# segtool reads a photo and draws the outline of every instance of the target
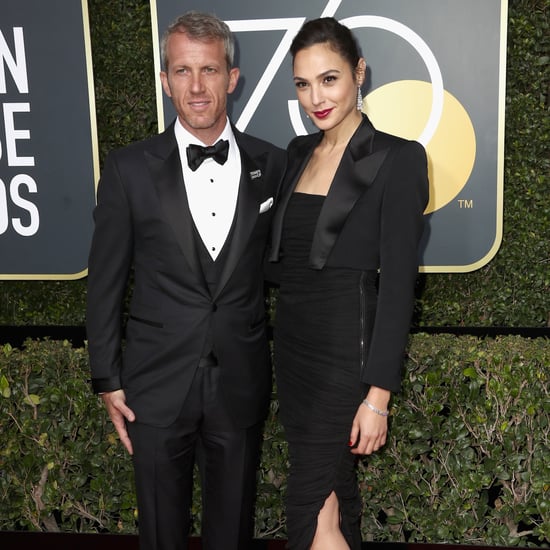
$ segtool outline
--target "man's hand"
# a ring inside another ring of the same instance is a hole
[[[125,394],[123,390],[115,390],[117,391],[107,392],[102,394],[101,397],[104,402],[111,420],[117,432],[122,443],[131,456],[133,453],[133,449],[132,444],[127,432],[125,420],[132,423],[135,419],[135,415],[131,409],[126,404]]]

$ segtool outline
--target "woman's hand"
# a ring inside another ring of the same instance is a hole
[[[352,424],[349,445],[353,454],[364,455],[369,455],[378,450],[386,443],[387,431],[387,416],[383,416],[374,411],[362,402],[359,406]],[[367,396],[367,400],[376,408],[383,411],[387,410],[388,405],[391,394],[389,391],[381,388],[371,387]]]

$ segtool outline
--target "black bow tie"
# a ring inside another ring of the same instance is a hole
[[[192,171],[195,171],[202,163],[207,158],[211,157],[220,164],[224,164],[227,160],[229,147],[229,142],[226,140],[220,140],[214,145],[205,147],[195,144],[191,144],[187,147],[186,152],[189,166]]]

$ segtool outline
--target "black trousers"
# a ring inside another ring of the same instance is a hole
[[[202,509],[202,550],[245,550],[250,548],[253,536],[256,477],[262,431],[262,423],[243,429],[235,429],[220,397],[219,382],[220,366],[197,368],[191,389],[177,421],[166,429],[139,424],[139,419],[127,426],[134,450],[133,458],[138,508],[140,550],[187,550],[190,527],[194,464],[197,459],[201,476]]]

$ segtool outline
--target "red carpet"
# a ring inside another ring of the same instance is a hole
[[[0,531],[0,550],[24,550],[31,548],[42,550],[139,550],[137,536],[125,535],[99,534],[50,533],[32,532],[20,532]],[[485,547],[450,545],[391,543],[374,543],[363,543],[363,550],[473,550]],[[255,540],[253,550],[285,550],[286,540]],[[192,538],[190,542],[189,550],[201,550],[200,539]],[[513,550],[505,547],[498,547],[498,550]]]

